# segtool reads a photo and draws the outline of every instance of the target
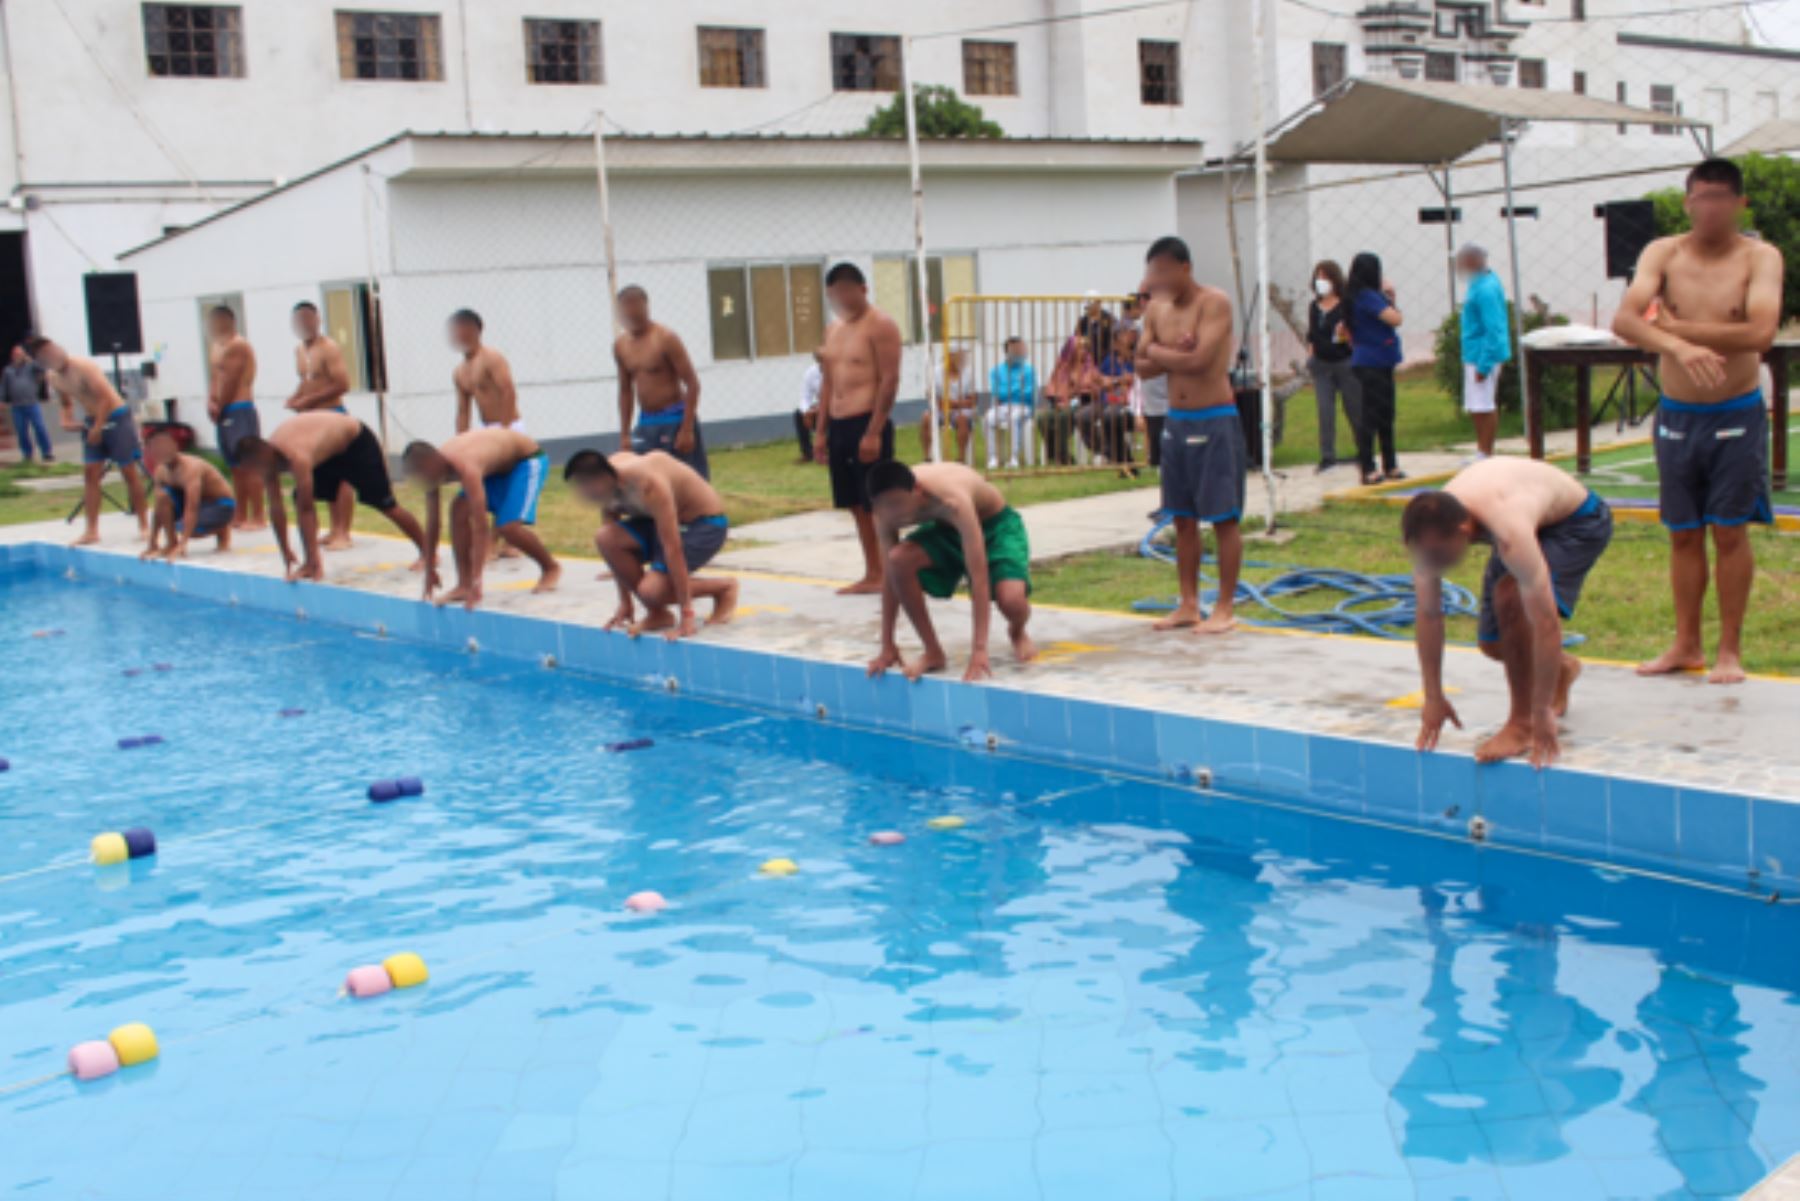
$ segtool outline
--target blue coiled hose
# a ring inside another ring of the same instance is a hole
[[[1347,570],[1247,561],[1244,567],[1280,571],[1280,575],[1260,585],[1240,580],[1237,590],[1236,606],[1257,605],[1274,615],[1272,619],[1243,621],[1247,625],[1339,634],[1356,634],[1389,639],[1409,639],[1417,613],[1412,577],[1406,573],[1371,575]],[[1445,617],[1478,616],[1478,599],[1470,589],[1445,580],[1442,591]],[[1283,607],[1280,600],[1320,590],[1338,591],[1347,594],[1337,604],[1326,610],[1294,611]],[[1155,523],[1139,544],[1139,556],[1173,564],[1174,550],[1156,539],[1172,522],[1165,517]],[[1172,599],[1148,598],[1133,603],[1137,612],[1167,612],[1176,606]],[[1202,574],[1202,605],[1209,609],[1216,600],[1217,586],[1207,588]],[[1565,637],[1566,646],[1583,641],[1578,634]]]

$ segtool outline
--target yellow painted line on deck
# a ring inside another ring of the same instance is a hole
[[[1083,655],[1114,651],[1116,647],[1058,640],[1053,642],[1042,648],[1036,662],[1045,664],[1069,661]]]
[[[1390,699],[1385,704],[1386,708],[1415,710],[1423,708],[1424,694],[1421,690]],[[1448,687],[1444,689],[1445,696],[1461,695],[1462,689],[1454,687]]]

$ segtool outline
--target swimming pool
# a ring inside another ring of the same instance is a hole
[[[803,716],[722,705],[158,593],[13,568],[0,575],[0,644],[9,647],[0,725],[0,1008],[0,1189],[23,1196],[122,1198],[988,1198],[1730,1197],[1800,1146],[1795,911],[1694,887],[1353,824],[1142,780],[841,728]],[[90,1085],[56,1077],[69,1046],[132,1020],[157,1029],[162,1058]],[[406,949],[425,957],[430,983],[361,1003],[335,996],[346,969]],[[149,824],[163,843],[156,859],[103,870],[76,864],[94,832]],[[419,774],[427,795],[377,807],[363,797],[371,779]],[[673,908],[653,918],[624,913],[623,898],[643,888],[666,893]],[[798,861],[798,875],[765,879],[756,866],[777,855]],[[114,740],[151,733],[166,743],[122,752]],[[642,736],[654,746],[611,755],[602,746]],[[907,834],[899,847],[868,844],[884,828]]]

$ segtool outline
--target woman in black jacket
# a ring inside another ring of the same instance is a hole
[[[1346,418],[1352,431],[1360,429],[1360,387],[1350,364],[1352,351],[1346,327],[1347,311],[1342,303],[1345,284],[1344,272],[1335,261],[1325,260],[1316,265],[1312,279],[1314,295],[1309,309],[1308,338],[1310,357],[1308,365],[1314,385],[1318,420],[1319,460],[1317,470],[1321,473],[1336,466],[1337,402],[1341,396]]]

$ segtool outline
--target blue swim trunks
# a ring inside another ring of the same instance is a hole
[[[1672,531],[1696,529],[1706,525],[1735,526],[1753,522],[1768,524],[1773,520],[1769,489],[1768,455],[1769,437],[1767,409],[1761,389],[1717,403],[1699,404],[1661,398],[1657,415],[1655,448],[1659,477],[1660,516],[1664,525]]]
[[[690,574],[704,567],[723,547],[727,539],[729,523],[723,514],[704,516],[680,527],[680,539],[685,564]],[[633,517],[622,522],[622,526],[637,541],[641,554],[652,571],[667,573],[668,565],[654,519],[646,517]]]
[[[494,474],[483,478],[487,511],[493,515],[498,526],[520,523],[531,525],[535,524],[538,502],[547,477],[548,467],[547,455],[541,452],[530,458],[522,460],[507,472]]]
[[[203,502],[195,529],[192,536],[197,538],[213,536],[231,523],[235,516],[235,501],[229,497],[222,497]],[[177,489],[165,487],[165,491],[171,503],[174,523],[179,531],[183,521],[185,506],[185,494]]]
[[[1161,507],[1167,515],[1211,524],[1239,520],[1245,507],[1248,449],[1236,405],[1227,404],[1197,409],[1170,409],[1163,427],[1161,451]]]

